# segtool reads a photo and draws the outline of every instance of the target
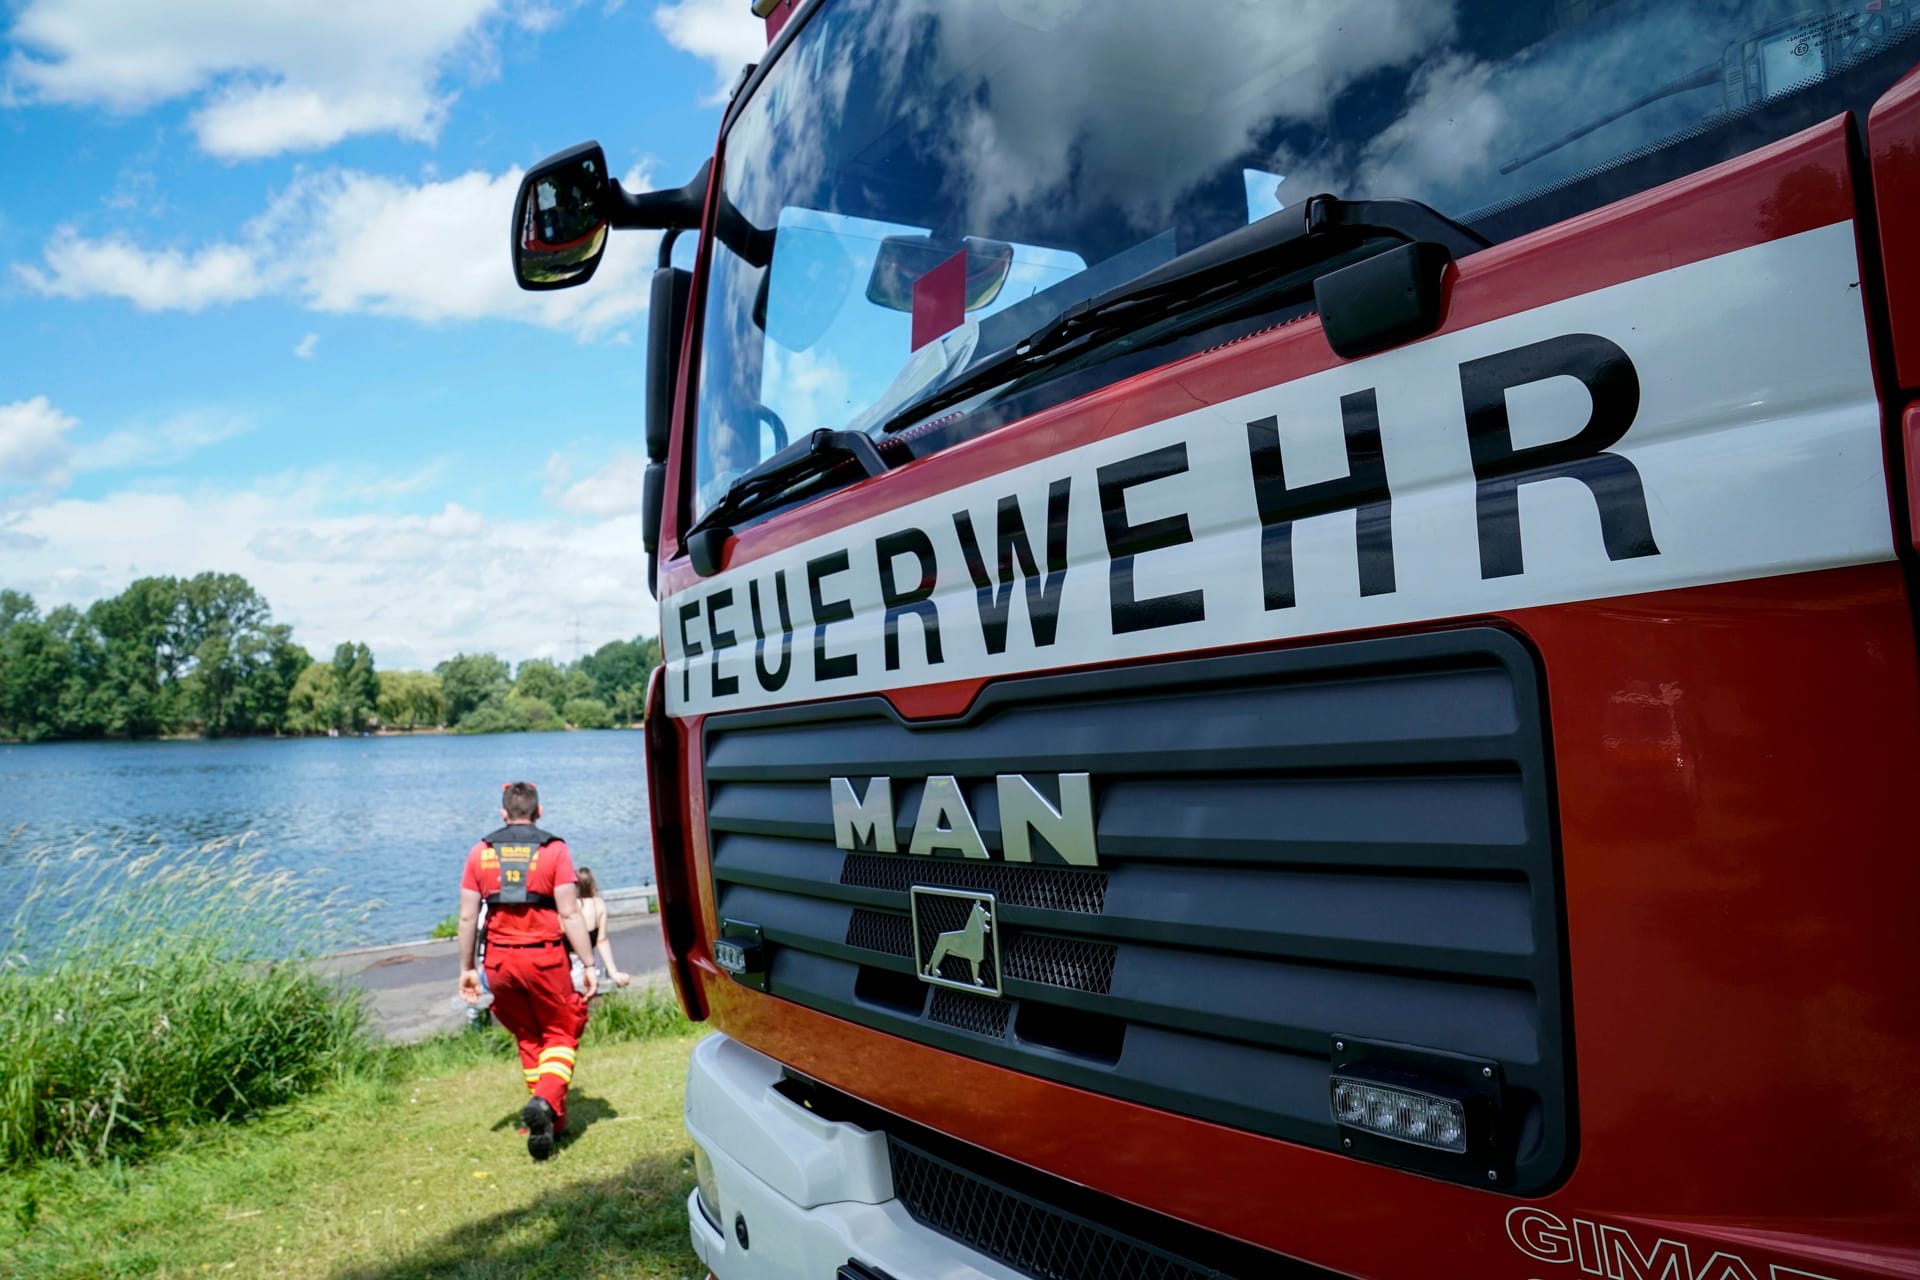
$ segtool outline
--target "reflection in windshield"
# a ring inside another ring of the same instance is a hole
[[[697,488],[702,509],[780,445],[818,427],[874,429],[903,406],[1046,323],[1070,305],[1255,219],[1283,211],[1316,194],[1415,197],[1463,220],[1690,130],[1808,87],[1920,28],[1911,0],[1598,0],[1375,0],[1360,19],[1344,0],[825,0],[747,101],[726,140],[724,190],[750,224],[775,231],[771,266],[757,268],[715,242],[703,334]],[[982,306],[952,257],[968,240],[1013,246],[1005,284]],[[927,252],[880,260],[888,237],[925,239]]]

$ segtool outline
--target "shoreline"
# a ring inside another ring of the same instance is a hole
[[[607,904],[608,919],[615,920],[657,915],[657,887],[650,884],[602,891],[600,896]],[[315,958],[322,960],[341,960],[391,951],[405,951],[456,941],[446,937],[427,937],[387,943],[371,944],[326,953]]]
[[[212,737],[199,734],[171,734],[146,737],[51,737],[32,740],[0,737],[0,748],[79,744],[116,746],[152,743],[203,743],[345,741],[376,739],[509,736],[522,734],[626,732],[644,731],[644,721],[629,724],[608,726],[604,729],[586,729],[570,725],[552,729],[507,729],[467,732],[444,726],[406,730],[379,730],[361,734],[237,734]]]
[[[465,1011],[453,1004],[458,962],[456,938],[443,938],[356,948],[317,957],[312,962],[323,973],[345,986],[357,987],[366,994],[374,1032],[382,1039],[397,1042],[413,1041],[438,1032],[457,1030],[467,1025]],[[616,957],[633,979],[632,990],[669,981],[659,915],[646,909],[651,886],[612,891],[602,895],[608,903],[607,935],[617,948]]]

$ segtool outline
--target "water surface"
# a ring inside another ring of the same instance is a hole
[[[609,731],[530,734],[140,743],[64,743],[0,746],[0,791],[7,815],[0,823],[0,875],[28,860],[26,851],[42,845],[67,850],[79,843],[143,842],[156,832],[173,849],[252,831],[247,847],[269,866],[309,872],[325,868],[321,889],[345,885],[359,902],[379,900],[344,945],[417,939],[455,908],[463,854],[477,838],[499,826],[499,790],[506,781],[529,780],[541,788],[545,829],[566,839],[578,864],[593,868],[603,890],[652,882],[652,861],[642,733]]]

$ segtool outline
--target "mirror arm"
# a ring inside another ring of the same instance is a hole
[[[680,188],[636,193],[626,191],[616,178],[609,180],[612,207],[609,225],[622,229],[680,230],[698,228],[711,174],[711,160],[708,160],[689,183]]]
[[[675,227],[668,229],[661,239],[657,255],[657,269],[664,269],[672,266],[671,255],[674,245],[684,228]]]
[[[749,266],[762,269],[770,265],[773,259],[776,231],[763,229],[753,224],[722,190],[716,219],[715,236]]]

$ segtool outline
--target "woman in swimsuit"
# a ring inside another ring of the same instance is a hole
[[[589,934],[590,944],[595,955],[595,966],[602,991],[609,977],[618,987],[627,987],[631,976],[620,969],[615,962],[611,949],[608,925],[608,913],[604,900],[599,896],[596,881],[589,867],[581,866],[576,871],[580,914]],[[583,986],[582,964],[577,956],[572,961],[576,989]]]

